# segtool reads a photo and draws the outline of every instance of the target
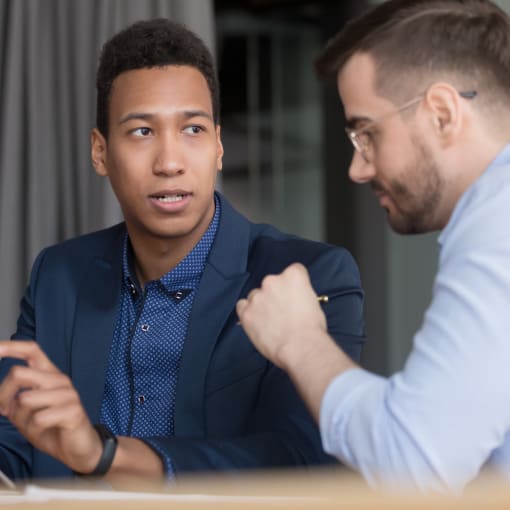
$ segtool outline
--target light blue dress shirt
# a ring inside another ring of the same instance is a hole
[[[320,425],[325,450],[357,469],[374,485],[399,486],[409,484],[425,491],[448,490],[459,491],[476,476],[486,463],[510,478],[510,145],[505,148],[459,200],[449,221],[439,238],[440,252],[438,273],[435,279],[433,297],[421,328],[414,337],[414,347],[402,371],[387,379],[360,369],[350,370],[334,379],[325,393],[321,407]]]

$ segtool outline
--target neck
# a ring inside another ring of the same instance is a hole
[[[183,260],[193,247],[188,247],[181,243],[164,240],[146,240],[142,242],[137,237],[130,234],[130,239],[134,255],[134,267],[138,281],[143,288],[148,281],[157,280],[173,269]]]
[[[450,163],[449,181],[450,181],[449,191],[445,202],[449,204],[443,226],[446,226],[457,203],[470,186],[481,176],[492,162],[509,142],[501,140],[489,139],[488,137],[484,139],[472,140],[457,152],[457,154],[453,154]],[[466,150],[471,147],[475,150]]]
[[[179,236],[169,237],[158,237],[145,231],[141,232],[127,224],[127,228],[134,256],[134,265],[138,281],[143,289],[147,282],[159,279],[164,275],[173,269],[185,258],[200,240],[207,230],[214,216],[214,207],[211,214],[191,232]]]

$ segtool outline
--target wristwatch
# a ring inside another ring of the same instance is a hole
[[[94,428],[98,434],[102,442],[103,448],[102,454],[94,470],[90,473],[75,473],[81,476],[100,477],[104,476],[110,468],[113,461],[117,446],[118,441],[117,438],[105,424],[95,424]]]

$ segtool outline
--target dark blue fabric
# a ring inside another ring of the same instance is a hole
[[[114,434],[141,438],[153,436],[174,436],[173,422],[177,381],[181,355],[193,302],[218,226],[221,211],[218,198],[216,200],[213,220],[200,241],[176,267],[156,281],[147,282],[143,290],[139,287],[133,265],[132,251],[127,233],[123,245],[123,273],[120,306],[108,363],[100,421],[108,426]],[[168,473],[174,472],[170,458],[161,452]]]
[[[225,470],[320,464],[334,461],[322,451],[318,430],[286,374],[264,359],[254,348],[237,322],[235,307],[237,300],[259,285],[265,275],[279,273],[292,262],[300,262],[307,266],[315,291],[320,295],[348,289],[352,290],[324,306],[330,334],[357,361],[364,339],[362,312],[363,295],[356,265],[349,253],[343,249],[286,235],[269,226],[252,224],[232,208],[220,194],[221,210],[220,223],[194,299],[182,353],[176,391],[173,436],[157,435],[150,437],[150,443],[170,457],[177,474],[192,471]],[[99,421],[109,358],[121,294],[123,242],[126,234],[124,223],[109,229],[78,238],[44,250],[34,264],[29,285],[21,304],[21,313],[14,339],[35,338],[53,362],[70,377],[92,422]],[[71,474],[68,468],[29,445],[5,418],[0,418],[0,468],[14,478],[66,476]],[[12,360],[3,360],[0,365],[0,379],[5,376]]]

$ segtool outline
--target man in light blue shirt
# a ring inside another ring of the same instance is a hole
[[[349,171],[354,182],[370,183],[394,230],[403,234],[440,230],[440,257],[433,298],[404,369],[387,380],[361,369],[340,351],[326,333],[326,324],[304,267],[292,264],[281,275],[268,277],[237,308],[241,323],[258,349],[290,375],[320,425],[324,448],[360,471],[373,484],[396,486],[408,483],[422,490],[461,490],[487,464],[510,477],[510,228],[510,18],[489,0],[388,0],[348,25],[328,43],[316,63],[320,74],[336,74],[339,93],[345,108],[348,135],[356,150]]]

